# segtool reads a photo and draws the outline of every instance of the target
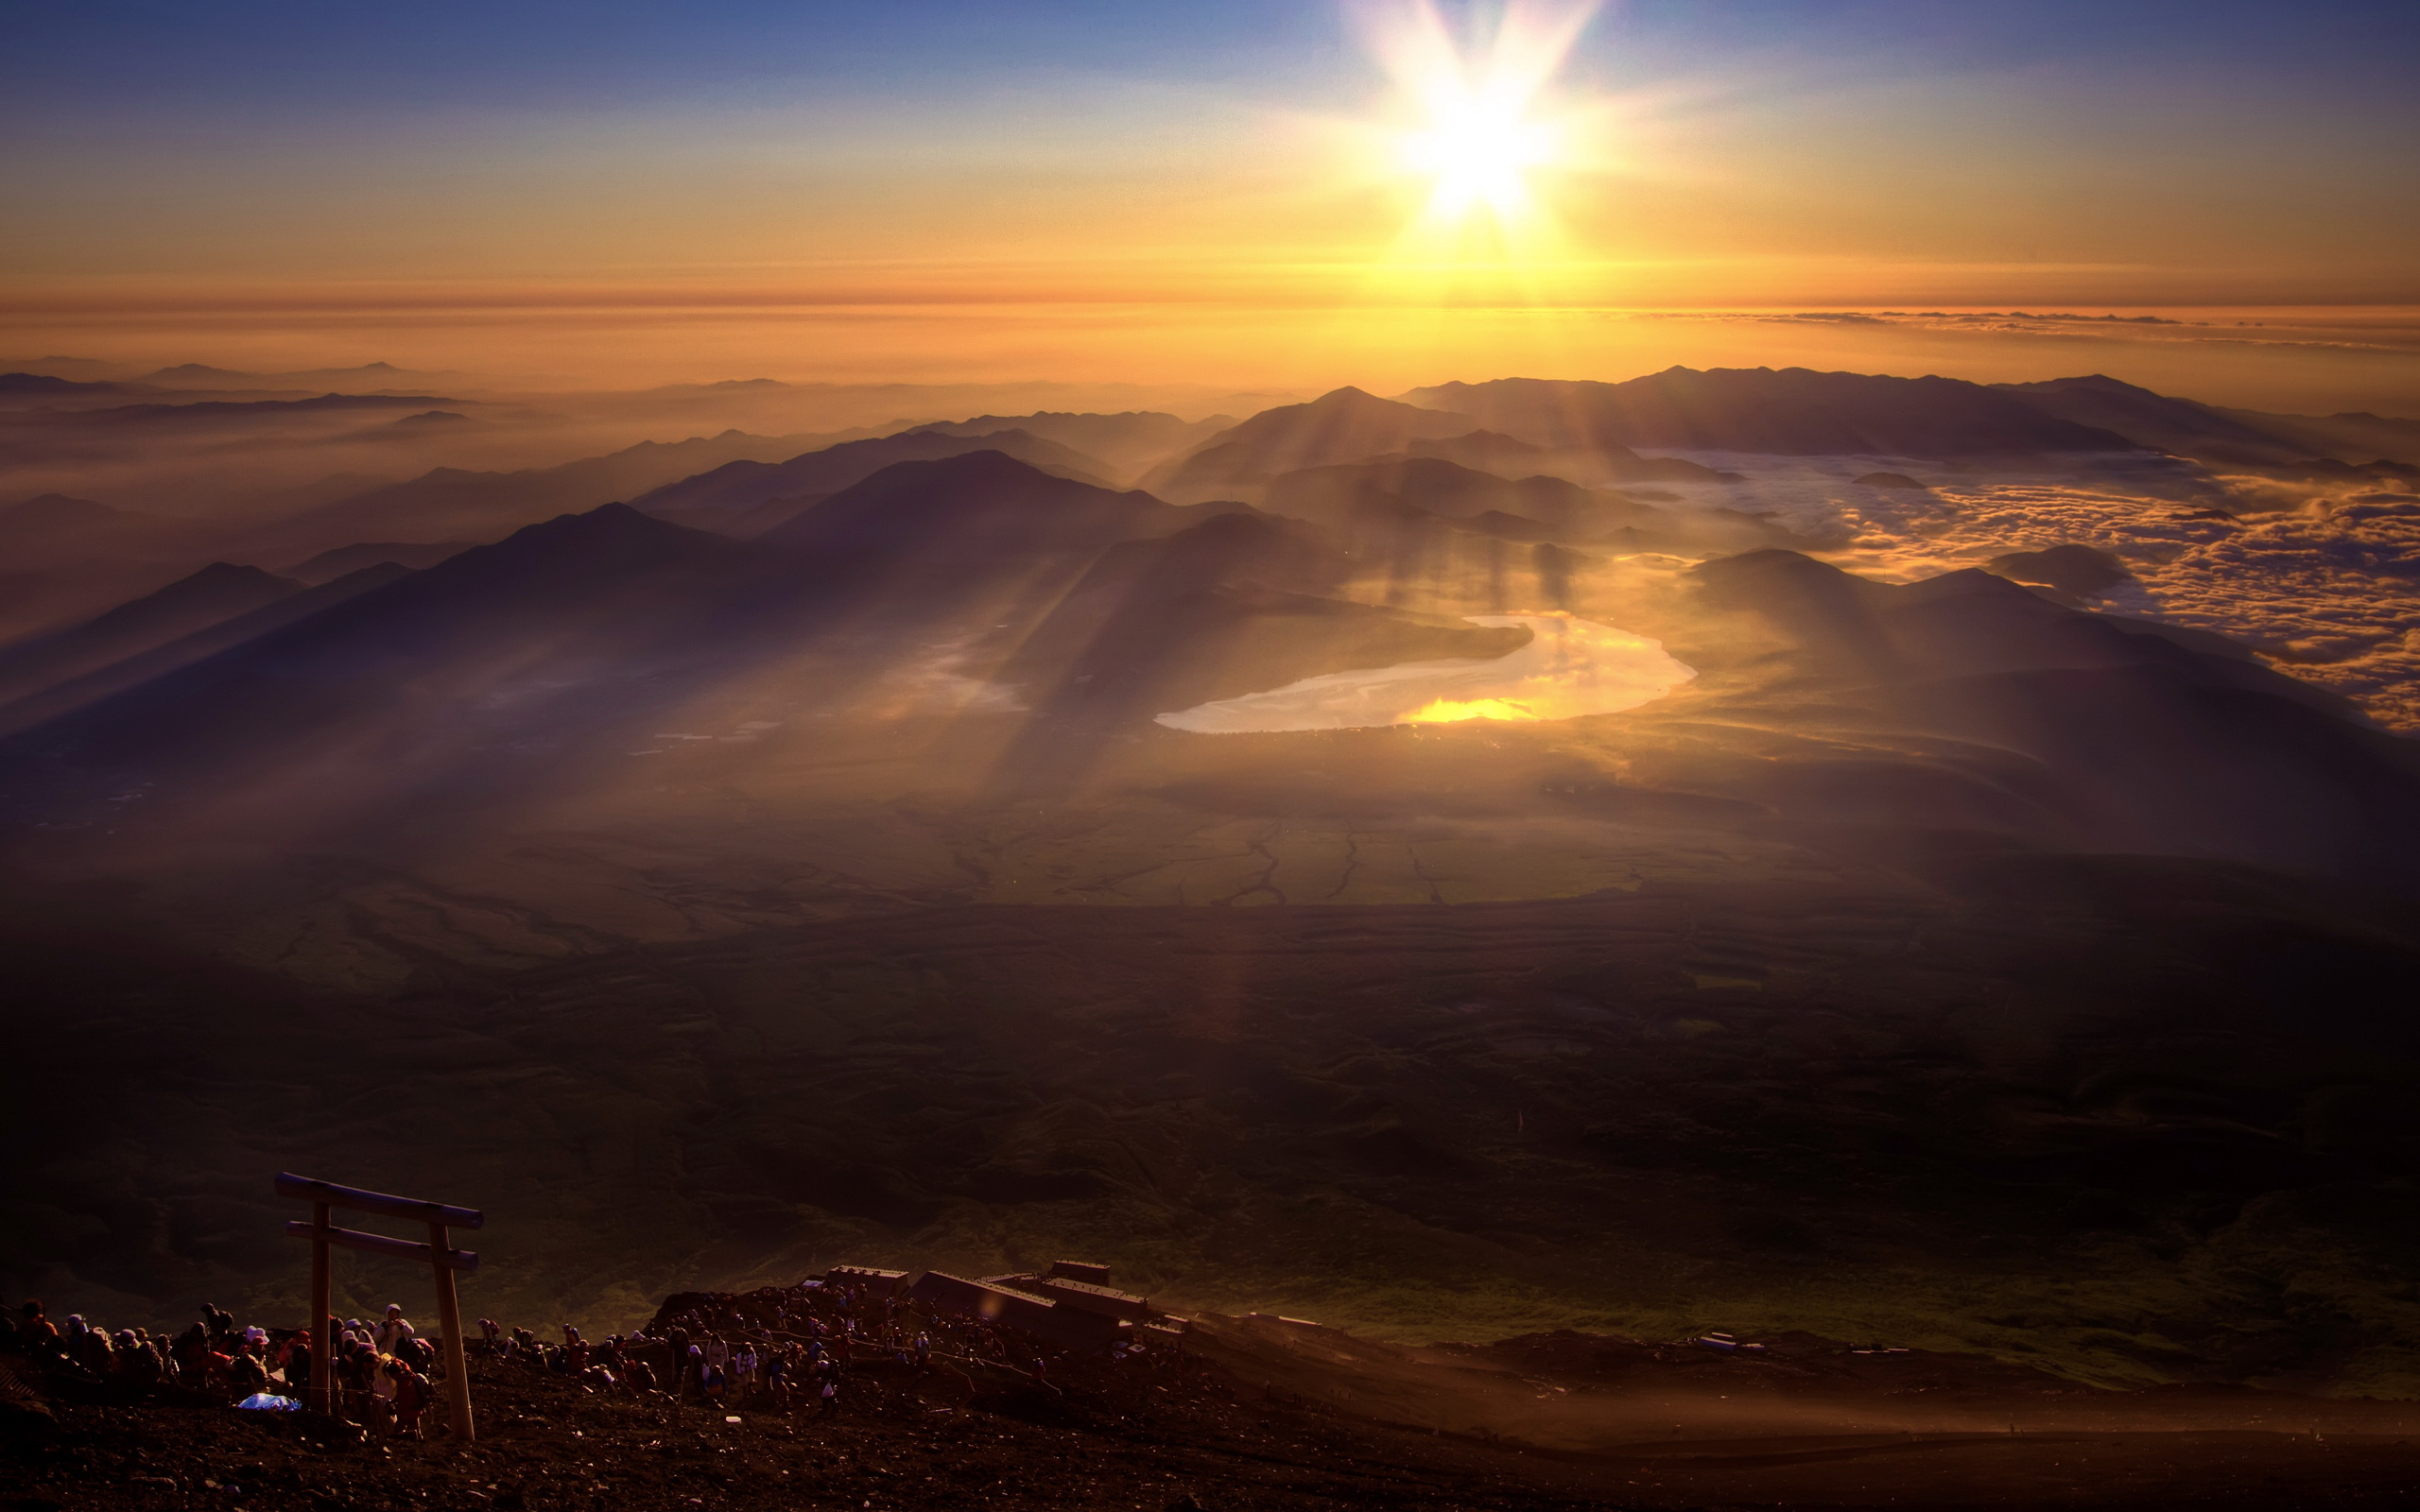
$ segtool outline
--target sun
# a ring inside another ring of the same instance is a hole
[[[1524,101],[1509,98],[1467,97],[1438,102],[1431,125],[1406,136],[1403,152],[1409,167],[1435,176],[1431,211],[1457,219],[1482,206],[1503,217],[1518,213],[1528,202],[1527,172],[1556,161],[1556,130],[1547,123],[1523,118]]]
[[[1493,15],[1494,26],[1482,36],[1453,26],[1429,0],[1412,0],[1374,29],[1374,46],[1394,79],[1406,119],[1395,134],[1400,171],[1426,177],[1432,186],[1422,221],[1440,232],[1483,214],[1502,227],[1536,217],[1531,175],[1564,163],[1566,125],[1549,113],[1544,96],[1596,7],[1585,0],[1519,0]]]

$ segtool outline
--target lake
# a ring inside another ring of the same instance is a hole
[[[1664,696],[1695,678],[1697,672],[1667,654],[1660,642],[1564,613],[1466,617],[1470,623],[1490,627],[1526,626],[1533,632],[1531,642],[1502,658],[1423,662],[1322,675],[1272,689],[1156,715],[1157,723],[1176,730],[1211,734],[1335,730],[1485,719],[1525,722],[1550,721],[1633,709]]]

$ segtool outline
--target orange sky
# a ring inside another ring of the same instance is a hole
[[[1616,375],[1671,362],[1812,361],[2026,377],[2079,366],[2018,345],[1630,318],[1634,311],[1995,308],[2115,310],[2420,306],[2420,198],[2409,191],[2409,105],[2298,65],[2264,70],[2257,47],[2196,58],[2155,37],[2106,66],[2016,34],[1906,54],[1885,30],[1776,48],[1761,33],[1653,32],[1632,12],[1602,11],[1524,106],[1556,129],[1555,161],[1528,174],[1529,201],[1508,233],[1483,215],[1445,235],[1417,232],[1431,181],[1407,170],[1401,147],[1429,109],[1402,62],[1409,8],[1361,9],[1316,66],[1248,77],[1159,67],[1144,42],[1114,66],[1021,60],[968,80],[936,63],[873,90],[837,81],[568,97],[494,87],[430,101],[374,87],[344,109],[199,81],[107,116],[38,111],[0,175],[12,234],[0,248],[0,352],[286,367],[382,360],[619,383],[756,374],[840,379],[1027,377],[1308,387],[1355,378],[1372,387],[1514,370]],[[2147,372],[2209,375],[2239,396],[2392,404],[2420,390],[2408,358],[2371,360],[2392,313],[2349,344],[2327,335],[2255,383],[2240,353],[2128,345]],[[1483,31],[1448,39],[1472,78],[1493,65]]]

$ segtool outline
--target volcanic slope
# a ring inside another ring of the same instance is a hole
[[[1395,1338],[1478,1337],[1573,1325],[1651,1338],[1713,1326],[1974,1350],[2100,1383],[2212,1381],[2396,1396],[2420,1383],[2420,1315],[2397,1280],[2416,1260],[2411,1182],[2420,1046],[2390,990],[2420,965],[2413,917],[2287,877],[2185,862],[1998,859],[1943,865],[1930,882],[1804,861],[1766,881],[1667,882],[1554,902],[1381,907],[1128,908],[901,907],[502,972],[444,957],[424,902],[389,907],[391,938],[419,941],[420,971],[385,994],[330,994],[141,937],[105,889],[15,900],[9,1119],[18,1163],[5,1260],[10,1289],[174,1318],[208,1297],[288,1309],[302,1284],[264,1177],[307,1150],[319,1168],[486,1207],[482,1248],[515,1260],[475,1278],[473,1311],[626,1327],[666,1290],[782,1280],[839,1257],[989,1274],[1058,1254],[1096,1255],[1167,1306],[1276,1309]],[[48,1073],[102,1041],[114,1074],[99,1086]]]

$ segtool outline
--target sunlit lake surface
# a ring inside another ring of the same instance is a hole
[[[1660,642],[1561,613],[1468,617],[1471,623],[1491,627],[1527,626],[1534,634],[1530,644],[1500,659],[1424,662],[1322,675],[1270,690],[1157,715],[1158,724],[1200,733],[1275,732],[1349,729],[1479,719],[1547,721],[1628,710],[1651,702],[1695,678],[1697,672],[1667,654]]]

